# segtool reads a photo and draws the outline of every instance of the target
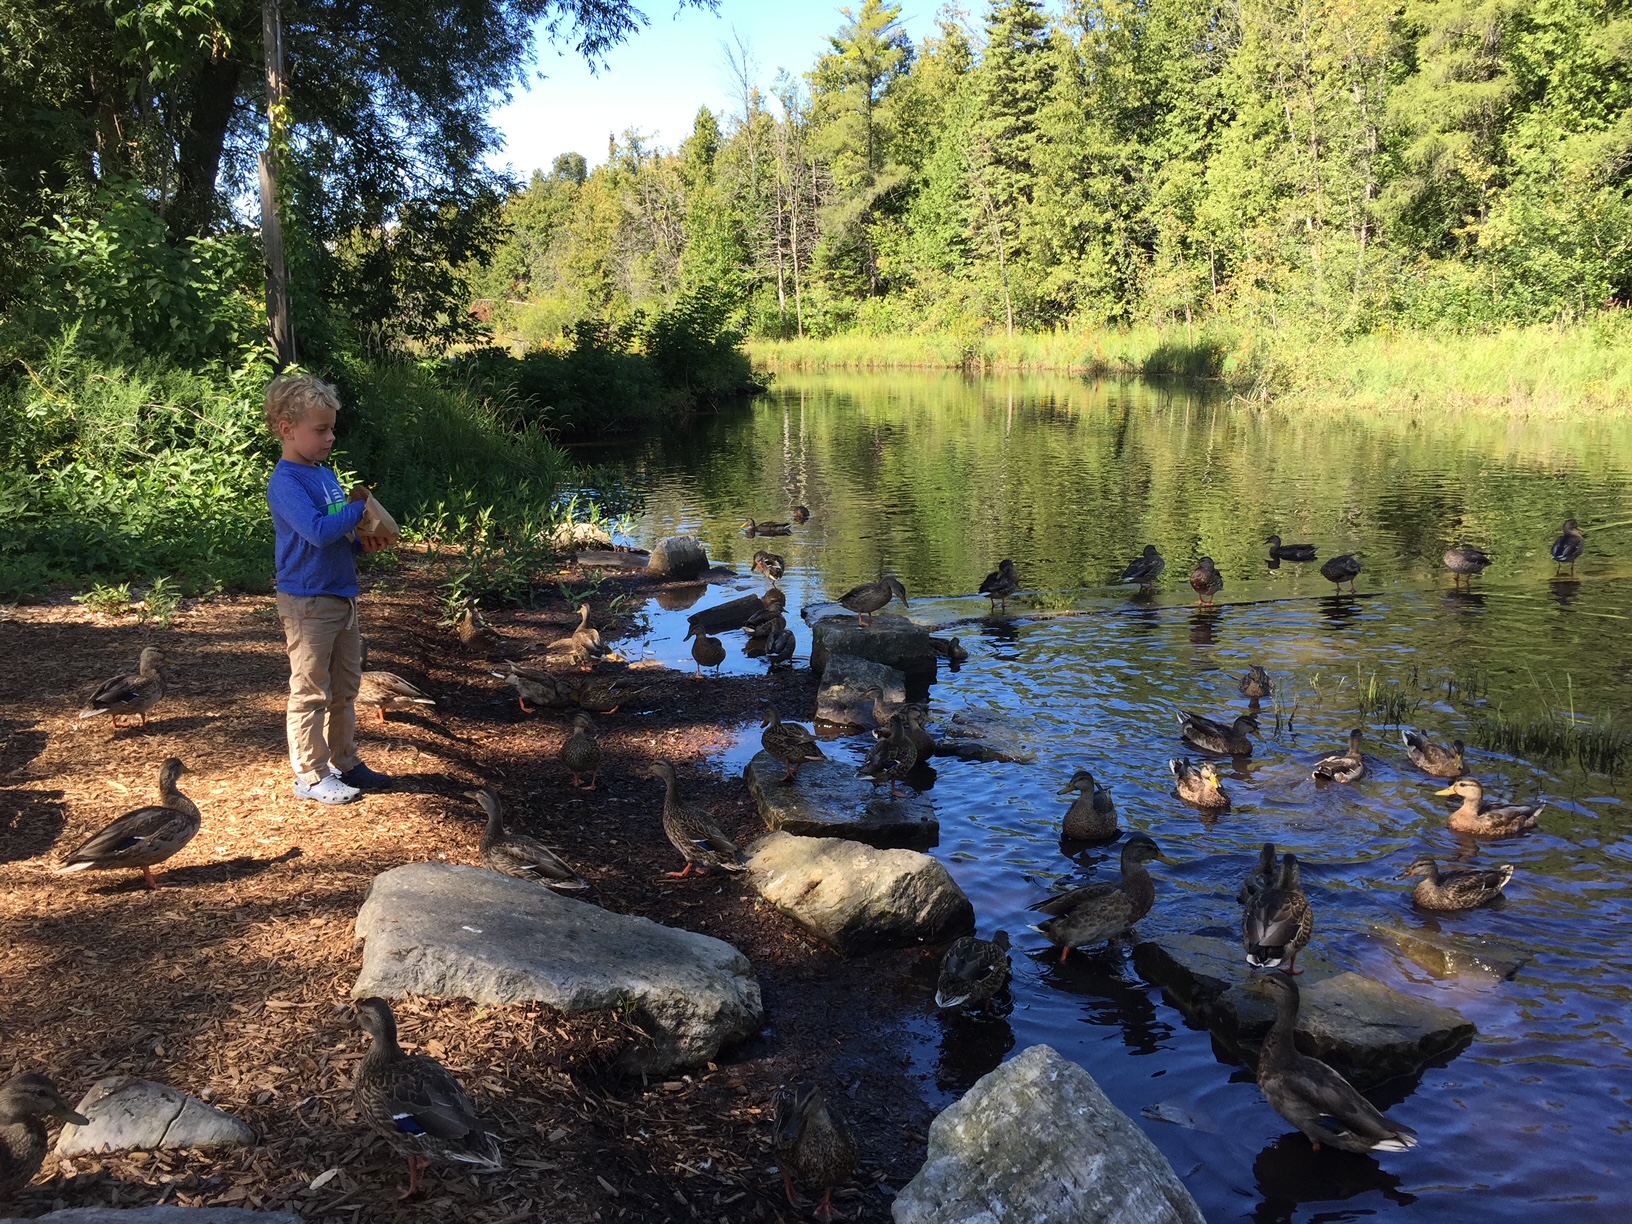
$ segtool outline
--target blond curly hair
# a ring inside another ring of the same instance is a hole
[[[268,427],[274,434],[278,434],[280,422],[298,424],[311,410],[328,409],[339,412],[340,402],[335,386],[310,375],[278,376],[268,385],[265,395],[265,416]]]

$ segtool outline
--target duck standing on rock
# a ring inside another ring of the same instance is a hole
[[[999,562],[997,570],[987,575],[981,584],[978,593],[987,596],[995,606],[1000,603],[1006,612],[1006,599],[1016,592],[1020,585],[1016,569],[1012,560],[1004,559]]]
[[[1227,726],[1215,720],[1190,712],[1181,711],[1177,714],[1181,727],[1181,738],[1199,750],[1221,756],[1250,756],[1254,750],[1250,735],[1259,731],[1258,719],[1250,713],[1238,716]]]
[[[1298,985],[1283,974],[1266,974],[1255,979],[1247,988],[1269,996],[1275,1002],[1276,1018],[1260,1049],[1256,1079],[1266,1100],[1280,1115],[1310,1139],[1317,1151],[1323,1144],[1350,1152],[1405,1151],[1417,1144],[1415,1132],[1386,1118],[1340,1075],[1319,1060],[1304,1055],[1295,1048],[1295,1032],[1299,1001]]]
[[[571,774],[572,787],[594,791],[596,786],[601,755],[601,750],[595,737],[596,726],[586,713],[580,712],[574,716],[572,728],[558,752],[558,758]],[[586,787],[580,780],[585,773],[591,777]]]
[[[158,775],[159,803],[129,811],[85,841],[68,856],[56,875],[91,870],[141,869],[149,891],[157,887],[152,867],[169,859],[189,843],[201,827],[200,809],[177,786],[178,777],[189,770],[178,757],[165,760]]]
[[[1266,890],[1274,885],[1278,873],[1276,848],[1273,842],[1265,842],[1261,848],[1259,858],[1244,880],[1237,897],[1238,904],[1249,905]]]
[[[1584,535],[1574,518],[1564,521],[1561,533],[1554,542],[1551,548],[1551,556],[1557,566],[1569,565],[1572,577],[1576,563],[1584,549]]]
[[[785,772],[782,782],[790,783],[795,780],[801,764],[826,760],[812,732],[800,724],[783,722],[776,707],[772,705],[767,707],[762,724],[763,728],[761,740],[762,749],[784,764]]]
[[[897,783],[911,773],[918,761],[918,749],[909,731],[905,716],[898,712],[890,716],[887,733],[876,741],[862,764],[857,770],[857,776],[870,781],[875,787],[888,781],[892,801],[899,797]]]
[[[1165,570],[1165,561],[1154,544],[1146,544],[1141,555],[1130,562],[1118,579],[1119,582],[1138,582],[1140,591],[1147,594],[1153,591],[1155,584]]]
[[[505,829],[499,797],[491,790],[483,788],[468,794],[482,809],[486,817],[486,824],[480,842],[480,859],[484,867],[509,877],[534,881],[557,891],[583,891],[590,884],[550,849],[534,838]]]
[[[1434,792],[1439,797],[1459,796],[1463,802],[1448,818],[1449,827],[1454,831],[1481,836],[1507,836],[1528,832],[1536,827],[1540,813],[1546,806],[1545,802],[1533,804],[1505,803],[1485,799],[1482,784],[1474,777],[1461,777],[1447,788]]]
[[[1282,857],[1280,870],[1273,885],[1261,891],[1247,903],[1243,917],[1242,932],[1248,963],[1256,968],[1283,969],[1285,973],[1295,975],[1303,973],[1295,967],[1296,954],[1309,944],[1313,928],[1312,907],[1301,888],[1299,863],[1295,855],[1288,853]]]
[[[1358,780],[1365,772],[1364,759],[1361,750],[1363,735],[1361,728],[1353,728],[1349,733],[1349,746],[1346,752],[1332,755],[1322,759],[1312,769],[1311,776],[1314,781],[1347,784]]]
[[[1010,940],[1007,931],[997,931],[990,941],[971,935],[960,937],[949,946],[940,966],[935,1001],[937,1008],[944,1010],[963,1008],[973,1011],[983,1011],[1008,982],[1011,970],[1009,954]]]
[[[820,1087],[804,1084],[779,1088],[773,1102],[773,1148],[789,1204],[799,1209],[805,1206],[796,1195],[793,1182],[824,1189],[814,1217],[826,1224],[838,1217],[831,1205],[832,1188],[849,1179],[857,1160],[857,1141],[843,1118],[829,1107]]]
[[[1306,543],[1283,544],[1282,539],[1279,535],[1272,535],[1264,540],[1269,547],[1269,557],[1272,562],[1310,562],[1317,559],[1318,551],[1314,544]]]
[[[1221,785],[1217,770],[1211,762],[1203,761],[1198,768],[1185,758],[1172,758],[1168,765],[1175,778],[1177,793],[1181,799],[1202,809],[1223,810],[1231,806],[1230,798]]]
[[[906,590],[896,578],[887,575],[874,582],[861,584],[844,593],[838,600],[841,606],[857,614],[859,624],[863,623],[863,615],[867,618],[865,623],[871,624],[872,615],[888,604],[892,598],[899,598],[904,606],[909,606]]]
[[[1454,740],[1450,749],[1435,743],[1420,732],[1402,728],[1402,738],[1408,759],[1418,768],[1432,776],[1455,779],[1465,772],[1465,744],[1459,739]]]
[[[1335,584],[1339,593],[1345,581],[1349,584],[1351,594],[1355,594],[1355,580],[1363,568],[1356,554],[1343,554],[1332,558],[1323,563],[1320,570],[1323,577]]]
[[[147,715],[166,693],[168,658],[160,648],[150,646],[141,650],[136,673],[117,676],[102,683],[89,698],[78,716],[80,720],[112,714],[112,730],[118,731],[123,717],[136,716],[145,728]]]
[[[1394,878],[1402,880],[1415,876],[1423,877],[1414,888],[1413,899],[1417,907],[1428,910],[1450,912],[1472,909],[1495,899],[1512,877],[1515,869],[1510,863],[1492,869],[1440,871],[1437,863],[1432,857],[1421,855]]]
[[[396,1021],[388,1004],[381,998],[364,998],[356,1004],[355,1024],[371,1036],[371,1044],[358,1066],[354,1088],[354,1105],[365,1122],[408,1162],[409,1185],[398,1199],[409,1199],[420,1194],[420,1174],[434,1162],[466,1164],[489,1171],[502,1168],[498,1136],[477,1114],[473,1103],[452,1074],[430,1056],[405,1053],[398,1043]]]
[[[1114,798],[1108,791],[1100,787],[1091,772],[1086,769],[1078,769],[1057,793],[1061,795],[1074,793],[1078,795],[1066,812],[1062,826],[1062,838],[1083,841],[1108,840],[1118,836],[1119,828]]]
[[[1198,594],[1198,606],[1212,606],[1215,601],[1214,597],[1222,591],[1225,583],[1212,558],[1204,555],[1198,561],[1189,578],[1190,585]]]
[[[683,871],[666,873],[669,878],[682,879],[689,877],[694,869],[701,875],[715,868],[731,872],[745,870],[740,850],[718,827],[709,813],[700,807],[683,803],[678,797],[675,771],[669,762],[655,761],[648,766],[647,776],[663,781],[666,787],[662,818],[664,831],[671,843],[685,858]]]
[[[1443,554],[1443,562],[1446,568],[1452,572],[1455,585],[1459,588],[1465,583],[1471,588],[1472,579],[1481,575],[1493,562],[1492,556],[1483,550],[1471,545],[1457,544]]]
[[[1054,916],[1034,928],[1062,949],[1059,962],[1064,963],[1073,947],[1097,945],[1125,933],[1154,906],[1155,884],[1144,864],[1157,860],[1166,861],[1155,841],[1144,834],[1132,834],[1124,844],[1121,854],[1121,881],[1117,884],[1097,883],[1085,885],[1035,904],[1029,908]]]
[[[49,1147],[48,1135],[43,1119],[51,1118],[81,1126],[89,1125],[89,1120],[72,1109],[47,1077],[37,1072],[25,1072],[13,1076],[0,1085],[0,1201],[8,1201],[26,1186],[39,1170]]]

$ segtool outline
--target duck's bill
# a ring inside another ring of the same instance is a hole
[[[1434,792],[1436,796],[1452,796],[1458,794],[1458,790],[1453,786],[1438,790]]]

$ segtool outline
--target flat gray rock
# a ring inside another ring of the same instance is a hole
[[[885,706],[899,706],[906,702],[906,678],[901,671],[893,667],[848,655],[831,655],[828,659],[819,683],[815,718],[821,722],[872,730],[880,725],[875,714],[875,699],[866,693],[871,688],[879,688]]]
[[[255,1130],[246,1123],[166,1085],[127,1076],[113,1076],[97,1081],[74,1108],[90,1120],[86,1127],[70,1123],[63,1126],[54,1150],[59,1157],[106,1152],[252,1145],[259,1140]]]
[[[0,1224],[302,1224],[299,1216],[285,1212],[262,1212],[239,1208],[221,1207],[188,1208],[172,1206],[148,1206],[127,1208],[83,1207],[61,1209],[27,1221],[11,1218],[0,1219]]]
[[[1029,746],[1027,733],[1015,719],[999,712],[967,709],[955,712],[939,734],[938,755],[981,762],[1032,764],[1036,762],[1036,752]]]
[[[703,545],[695,536],[679,535],[664,538],[653,548],[647,561],[647,569],[652,574],[682,580],[700,577],[708,568],[708,559]]]
[[[626,1052],[623,1065],[629,1070],[659,1072],[708,1062],[724,1047],[757,1031],[763,1019],[760,990],[747,958],[726,942],[567,898],[535,884],[472,867],[417,862],[377,875],[356,920],[356,936],[365,942],[362,967],[352,997],[417,995],[467,998],[494,1005],[536,1000],[567,1012],[619,1010],[630,1013],[651,1040]]]
[[[848,956],[878,949],[940,942],[974,930],[973,906],[940,863],[921,853],[902,849],[882,850],[839,838],[801,837],[774,831],[750,848],[749,879],[763,899]]]
[[[926,849],[939,843],[939,822],[930,800],[903,789],[899,798],[891,800],[887,787],[876,787],[857,776],[851,763],[831,760],[802,765],[794,782],[783,783],[785,769],[782,763],[762,750],[751,759],[743,776],[767,828],[809,837],[840,837],[880,848]]]
[[[1044,1044],[1030,1047],[983,1078],[930,1124],[926,1161],[914,1179],[895,1197],[891,1212],[895,1224],[1185,1224],[1205,1224],[1203,1215],[1171,1166],[1139,1126],[1111,1103],[1089,1073]]]
[[[928,630],[900,616],[877,614],[870,625],[857,625],[855,615],[846,613],[843,617],[829,617],[818,620],[812,625],[812,670],[824,678],[829,656],[848,655],[893,667],[903,673],[908,684],[917,687],[926,687],[935,681],[938,657],[931,642]]]
[[[638,571],[648,569],[649,555],[643,551],[603,549],[580,550],[574,554],[573,561],[582,568],[589,569]]]

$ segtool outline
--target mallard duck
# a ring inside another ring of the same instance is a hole
[[[1165,561],[1154,544],[1146,544],[1141,555],[1130,562],[1118,579],[1119,582],[1138,582],[1141,591],[1150,592],[1165,569]]]
[[[1321,565],[1320,572],[1325,579],[1334,583],[1340,592],[1342,586],[1346,581],[1349,585],[1351,594],[1355,592],[1355,580],[1362,569],[1361,562],[1355,554],[1343,554],[1331,558]]]
[[[1061,795],[1077,793],[1079,797],[1073,801],[1065,814],[1062,827],[1062,837],[1069,839],[1089,841],[1114,838],[1119,832],[1116,808],[1112,794],[1099,787],[1091,772],[1085,768],[1076,770],[1068,781],[1057,793]]]
[[[1258,860],[1246,876],[1237,896],[1238,903],[1245,905],[1249,904],[1267,889],[1274,885],[1278,872],[1276,847],[1273,842],[1265,842],[1261,848]]]
[[[576,788],[581,786],[580,779],[583,774],[590,774],[590,781],[585,789],[595,791],[601,757],[601,750],[595,737],[595,725],[586,713],[581,712],[574,716],[571,731],[564,740],[558,752],[558,758],[572,775],[572,785]]]
[[[1311,1140],[1317,1150],[1323,1145],[1360,1153],[1376,1151],[1401,1152],[1417,1145],[1415,1132],[1386,1118],[1335,1070],[1295,1049],[1295,1032],[1299,1001],[1298,984],[1281,973],[1256,977],[1247,988],[1269,996],[1275,1003],[1276,1019],[1259,1052],[1256,1077],[1263,1095],[1274,1110]]]
[[[1572,518],[1564,522],[1561,533],[1554,542],[1551,549],[1551,556],[1558,567],[1568,564],[1573,575],[1576,563],[1584,549],[1584,534],[1578,526],[1577,521]]]
[[[1198,605],[1212,605],[1216,595],[1222,591],[1224,582],[1212,558],[1203,555],[1198,561],[1189,578],[1190,585],[1198,594]]]
[[[930,637],[930,644],[936,654],[947,659],[951,664],[960,664],[968,659],[968,650],[961,645],[960,637],[945,638]]]
[[[1243,915],[1242,932],[1248,963],[1257,968],[1282,969],[1289,974],[1302,974],[1295,966],[1296,954],[1309,944],[1313,928],[1312,906],[1301,889],[1299,864],[1295,855],[1288,853],[1283,856],[1274,884],[1258,893],[1248,901]]]
[[[875,787],[888,781],[891,800],[898,798],[897,783],[911,773],[918,761],[918,751],[910,734],[904,714],[898,712],[890,716],[887,733],[877,740],[856,772],[857,776],[869,780]]]
[[[516,693],[519,707],[524,713],[533,713],[536,707],[565,708],[577,703],[578,690],[573,681],[545,671],[510,662],[505,672],[491,672],[493,676],[506,680]]]
[[[765,751],[785,765],[784,783],[794,781],[802,763],[826,760],[812,732],[800,724],[783,722],[775,705],[767,707],[762,723],[761,745]]]
[[[994,605],[1001,603],[1005,611],[1007,598],[1018,590],[1020,585],[1013,561],[1009,559],[1004,559],[999,562],[997,570],[988,574],[981,584],[978,593],[987,596]]]
[[[787,522],[757,522],[751,518],[746,518],[741,525],[741,529],[747,536],[782,536],[791,534],[791,524]]]
[[[700,678],[703,667],[716,668],[716,676],[726,657],[726,649],[721,639],[700,632],[695,635],[691,649],[691,653],[696,663],[696,675]]]
[[[486,658],[507,660],[524,656],[532,650],[532,644],[519,642],[504,636],[479,617],[473,604],[467,604],[455,630],[463,646],[470,652]]]
[[[360,706],[376,709],[379,722],[387,722],[387,710],[412,708],[416,706],[435,707],[436,702],[413,684],[391,672],[372,670],[362,672],[356,702]]]
[[[1096,883],[1083,886],[1035,904],[1029,908],[1055,916],[1034,927],[1062,950],[1059,962],[1064,962],[1072,948],[1102,943],[1125,932],[1152,908],[1155,897],[1154,883],[1144,865],[1150,861],[1165,860],[1154,840],[1143,834],[1135,833],[1124,843],[1121,854],[1121,880],[1118,884]]]
[[[72,1109],[47,1077],[37,1072],[23,1072],[0,1084],[0,1201],[8,1201],[26,1186],[39,1170],[49,1147],[48,1134],[43,1119],[51,1118],[81,1126],[89,1125],[89,1120]]]
[[[1325,757],[1312,768],[1311,776],[1314,780],[1346,784],[1357,780],[1365,773],[1365,763],[1361,752],[1362,730],[1354,727],[1349,733],[1349,746],[1346,752]]]
[[[910,702],[902,706],[901,713],[908,735],[917,753],[919,764],[927,761],[938,753],[939,745],[927,728],[928,711],[924,703]]]
[[[1243,696],[1254,702],[1273,695],[1274,687],[1269,673],[1260,665],[1252,664],[1238,682],[1238,691]]]
[[[1250,734],[1259,732],[1258,719],[1250,713],[1237,716],[1228,726],[1201,715],[1181,711],[1177,715],[1181,725],[1181,738],[1202,751],[1217,755],[1250,756],[1253,750]]]
[[[763,550],[755,551],[752,562],[751,569],[766,576],[773,584],[785,574],[785,562],[782,556]]]
[[[1473,578],[1481,575],[1493,562],[1493,557],[1482,549],[1469,545],[1459,544],[1444,552],[1443,561],[1446,568],[1452,572],[1454,582],[1460,587],[1465,579],[1470,586]]]
[[[1283,544],[1280,535],[1272,535],[1264,540],[1269,547],[1269,558],[1274,561],[1309,562],[1317,559],[1318,551],[1315,545],[1307,543]]]
[[[1176,789],[1180,798],[1203,809],[1226,809],[1230,807],[1230,798],[1223,789],[1216,769],[1211,762],[1203,761],[1198,768],[1187,759],[1173,757],[1168,764],[1176,780]]]
[[[941,1009],[966,1008],[972,1011],[981,1011],[1008,982],[1011,970],[1009,954],[1010,940],[1008,932],[999,930],[990,941],[971,935],[960,937],[949,946],[940,967],[935,998],[936,1007]]]
[[[177,787],[178,776],[189,771],[180,759],[171,757],[162,764],[158,778],[159,803],[129,811],[81,844],[66,858],[56,875],[92,870],[141,869],[149,890],[157,887],[152,867],[170,858],[188,844],[200,829],[201,815],[197,806]]]
[[[892,598],[899,598],[904,606],[909,606],[906,590],[894,576],[885,576],[876,581],[856,586],[839,597],[838,602],[844,607],[858,614],[858,624],[864,623],[862,618],[866,615],[866,623],[871,623],[872,615],[888,604]]]
[[[497,1134],[477,1114],[473,1103],[450,1072],[429,1056],[404,1052],[398,1043],[395,1018],[388,1004],[381,998],[364,998],[356,1003],[355,1023],[373,1039],[357,1068],[354,1084],[354,1105],[365,1122],[408,1162],[409,1184],[399,1199],[414,1198],[420,1191],[420,1174],[434,1162],[467,1164],[491,1171],[502,1167]]]
[[[744,626],[748,641],[743,651],[747,657],[756,658],[764,656],[768,651],[770,641],[776,633],[786,628],[785,618],[779,614],[757,618],[757,623]]]
[[[776,626],[768,639],[764,656],[772,670],[785,666],[792,667],[796,645],[796,639],[793,631],[786,626],[785,620],[779,616],[775,622]]]
[[[1402,738],[1408,759],[1417,767],[1432,776],[1443,778],[1457,778],[1465,772],[1464,749],[1464,742],[1457,738],[1449,749],[1434,743],[1419,732],[1402,728]]]
[[[1536,827],[1540,813],[1546,806],[1545,802],[1530,804],[1504,803],[1484,799],[1482,784],[1470,775],[1457,779],[1450,787],[1434,792],[1438,796],[1461,796],[1462,803],[1448,818],[1450,828],[1458,832],[1487,836],[1507,836],[1526,832]]]
[[[760,597],[762,607],[760,611],[753,614],[749,619],[752,623],[755,617],[784,615],[786,608],[786,594],[779,588],[773,586],[765,591]]]
[[[663,828],[671,843],[685,857],[685,868],[679,872],[666,873],[670,878],[685,879],[695,870],[700,874],[716,868],[730,872],[739,872],[745,869],[740,850],[718,827],[709,813],[700,807],[683,803],[678,797],[676,776],[672,765],[663,761],[654,761],[648,766],[647,776],[664,781],[666,788],[662,817]]]
[[[579,605],[580,622],[570,638],[570,659],[584,671],[591,671],[594,664],[603,660],[611,653],[610,647],[604,640],[599,630],[589,625],[590,608],[586,600]]]
[[[773,1102],[773,1149],[790,1205],[800,1209],[804,1206],[795,1193],[794,1182],[823,1189],[823,1196],[815,1210],[816,1218],[826,1224],[837,1218],[831,1204],[832,1189],[849,1178],[857,1162],[857,1141],[843,1118],[829,1107],[820,1088],[811,1084],[779,1087]]]
[[[502,810],[498,796],[489,788],[468,792],[468,797],[476,801],[486,815],[486,824],[480,842],[480,857],[483,866],[506,876],[538,882],[556,891],[580,891],[588,888],[590,884],[544,844],[529,836],[507,831],[503,823]]]
[[[790,512],[790,519],[797,524],[804,524],[810,519],[811,515],[808,507],[801,504],[793,506]]]
[[[102,683],[89,698],[78,716],[80,720],[112,714],[114,731],[119,728],[121,719],[128,716],[137,716],[144,727],[147,714],[164,696],[167,682],[166,669],[169,660],[161,649],[150,646],[141,650],[136,673],[115,676]]]
[[[1419,855],[1409,866],[1394,878],[1400,880],[1416,876],[1423,876],[1413,890],[1413,901],[1419,908],[1437,911],[1457,911],[1475,908],[1497,898],[1516,870],[1511,864],[1504,864],[1492,869],[1440,871],[1437,863],[1431,856]]]

